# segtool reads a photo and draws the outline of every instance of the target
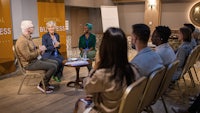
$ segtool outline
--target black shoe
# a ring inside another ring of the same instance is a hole
[[[55,88],[53,85],[48,84],[48,88],[52,89],[56,89]]]

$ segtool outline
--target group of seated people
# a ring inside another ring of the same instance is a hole
[[[21,63],[22,63],[23,68],[27,70],[45,70],[46,72],[44,78],[43,78],[46,89],[43,89],[42,85],[43,87],[42,81],[38,84],[37,88],[41,91],[47,93],[52,93],[54,89],[53,85],[49,84],[51,77],[57,82],[61,82],[61,78],[63,75],[63,67],[67,60],[63,57],[59,51],[60,47],[60,37],[58,33],[56,33],[56,23],[53,21],[48,21],[46,24],[47,30],[48,32],[43,35],[42,38],[42,45],[36,46],[33,41],[31,37],[34,31],[34,26],[30,20],[25,20],[21,22],[22,35],[21,35],[18,39],[15,46]],[[92,28],[92,24],[88,23],[84,26],[84,33],[80,38],[79,42],[80,54],[82,56],[84,52],[88,58],[93,59],[95,56],[96,52],[95,48],[96,42],[96,36],[89,32]],[[91,70],[92,66],[93,65],[88,65],[88,69]]]
[[[122,29],[113,27],[109,28],[104,32],[100,47],[98,57],[96,54],[95,46],[96,42],[96,37],[89,31],[93,28],[91,24],[87,23],[84,27],[84,34],[80,37],[79,42],[79,48],[81,52],[81,56],[87,53],[87,57],[92,59],[96,56],[100,59],[96,60],[96,65],[92,68],[92,65],[88,66],[88,68],[90,71],[89,75],[83,80],[84,89],[87,95],[87,99],[93,103],[86,107],[81,101],[78,101],[74,113],[118,113],[119,108],[122,96],[125,90],[129,85],[138,80],[141,76],[149,77],[151,73],[163,67],[163,66],[167,66],[176,60],[180,61],[178,68],[173,77],[171,82],[174,82],[179,79],[182,70],[186,60],[191,51],[197,44],[192,41],[193,40],[191,24],[184,24],[184,27],[179,28],[179,39],[182,43],[176,52],[172,49],[168,43],[168,39],[171,34],[170,28],[166,26],[157,26],[153,32],[151,40],[154,45],[156,45],[155,51],[153,50],[147,45],[150,37],[150,29],[147,25],[143,24],[136,24],[132,25],[132,38],[131,42],[134,48],[138,53],[129,63],[128,58],[128,50],[127,39],[125,34]],[[42,38],[42,46],[36,47],[33,42],[31,36],[32,32],[33,34],[34,27],[31,20],[26,20],[21,22],[22,35],[18,39],[16,43],[16,50],[18,51],[20,59],[22,63],[24,68],[28,70],[45,70],[44,83],[46,89],[41,88],[42,82],[36,87],[43,92],[52,93],[54,88],[49,82],[52,76],[56,79],[60,79],[62,75],[63,65],[66,61],[61,55],[59,51],[60,45],[59,35],[55,31],[56,24],[52,21],[47,22],[48,33],[44,34]]]
[[[81,100],[77,101],[75,108],[74,113],[99,113],[97,112],[106,113],[118,113],[119,108],[120,104],[120,100],[126,88],[132,83],[142,76],[150,77],[151,73],[163,67],[163,66],[167,66],[176,60],[180,61],[178,68],[172,79],[172,83],[178,80],[181,75],[176,74],[176,72],[182,70],[185,62],[192,49],[197,45],[192,42],[192,32],[191,28],[185,25],[179,29],[179,36],[178,40],[181,41],[181,45],[176,52],[172,49],[168,43],[169,36],[171,35],[171,31],[169,27],[165,26],[157,26],[152,35],[152,43],[156,45],[155,51],[148,47],[148,43],[150,35],[150,29],[147,25],[143,24],[133,24],[132,27],[132,42],[134,49],[136,49],[138,53],[130,62],[128,62],[127,55],[127,40],[125,36],[123,31],[119,28],[110,28],[103,34],[103,38],[100,46],[99,55],[99,60],[96,65],[94,69],[90,72],[89,76],[84,79],[84,88],[86,95],[85,100],[89,101],[89,105],[85,104]],[[199,102],[193,109],[194,112],[189,113],[195,113],[198,109]],[[177,113],[182,113],[179,111],[174,111]],[[93,104],[90,103],[93,102]]]

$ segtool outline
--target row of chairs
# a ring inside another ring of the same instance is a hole
[[[168,111],[163,97],[162,96],[167,89],[170,83],[171,83],[172,77],[178,66],[179,62],[180,61],[174,61],[174,62],[170,64],[167,68],[164,67],[152,73],[149,78],[143,77],[140,78],[140,79],[128,86],[124,94],[123,95],[122,100],[120,106],[119,113],[140,113],[145,109],[148,113],[153,112],[151,105],[156,103],[156,102],[160,97],[162,101],[166,112],[167,113],[168,113]]]
[[[164,93],[167,89],[172,79],[172,77],[174,73],[177,69],[179,62],[180,61],[175,61],[166,68],[168,69],[164,69],[162,68],[152,73],[150,77],[149,78],[143,77],[129,86],[127,88],[122,98],[122,101],[120,107],[119,113],[141,113],[146,107],[147,112],[153,112],[151,105],[155,103],[160,97],[164,106],[166,113],[168,113],[168,112],[163,96]],[[181,75],[179,79],[180,81],[181,77],[183,79],[185,84],[185,88],[187,88],[186,83],[185,77],[186,73],[188,73],[191,80],[192,85],[195,87],[195,84],[194,79],[192,75],[191,69],[193,68],[196,76],[196,78],[199,82],[199,79],[196,71],[194,65],[199,58],[200,56],[200,45],[198,45],[192,50],[187,59],[185,64]],[[176,83],[181,93],[181,87],[180,89],[179,85],[177,81]],[[159,82],[160,80],[160,84]]]
[[[185,77],[187,74],[185,73],[188,73],[189,77],[191,81],[192,86],[195,87],[195,81],[191,71],[192,68],[194,71],[194,73],[198,82],[200,82],[195,68],[194,65],[199,59],[200,53],[200,45],[199,45],[197,46],[192,50],[187,58],[186,62],[183,68],[183,70],[181,74],[181,75],[176,83],[176,86],[178,86],[179,92],[184,92],[181,90],[178,80],[179,81],[181,79],[185,80],[184,81],[185,89],[188,90],[188,87],[186,83]],[[182,95],[184,93],[180,94]]]

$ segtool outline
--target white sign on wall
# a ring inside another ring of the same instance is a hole
[[[118,11],[117,6],[101,6],[101,12],[102,20],[103,32],[104,32],[110,27],[119,27],[119,26]]]

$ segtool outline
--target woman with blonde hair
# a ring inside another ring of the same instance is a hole
[[[60,82],[61,80],[63,69],[63,62],[65,61],[64,58],[59,51],[60,47],[61,47],[60,44],[60,38],[59,34],[55,32],[56,30],[56,23],[53,21],[48,21],[46,24],[47,30],[48,32],[43,35],[42,38],[42,45],[43,45],[47,48],[42,56],[43,59],[52,59],[57,61],[59,65],[58,67],[58,71],[57,72],[53,77],[55,81]]]

